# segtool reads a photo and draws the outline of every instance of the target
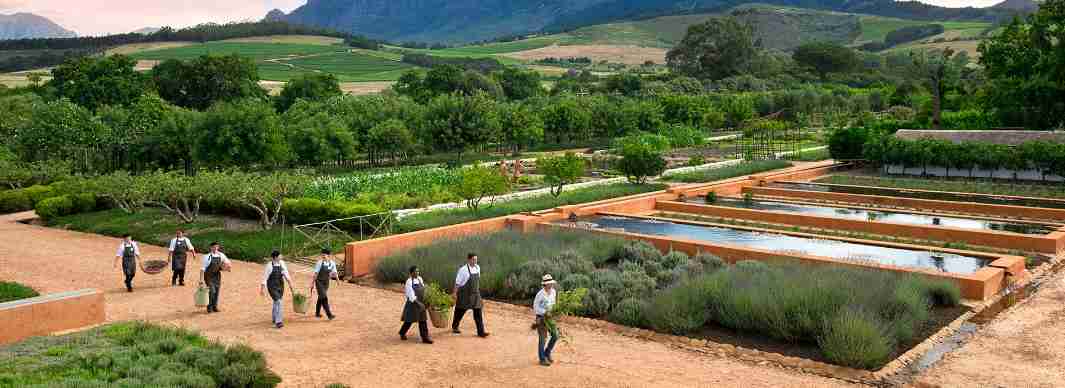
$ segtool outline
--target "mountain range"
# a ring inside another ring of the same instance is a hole
[[[406,41],[460,43],[533,33],[569,31],[580,27],[623,20],[635,20],[659,16],[719,12],[741,5],[756,2],[741,0],[309,0],[306,4],[287,14],[273,9],[268,16],[271,20],[284,20],[291,23],[311,25],[398,42]],[[983,8],[944,8],[913,1],[877,0],[762,0],[757,3],[896,17],[909,19],[942,21],[965,20],[993,21],[1012,15],[1021,7],[1011,6]],[[1008,0],[1007,2],[1025,3],[1031,0]]]
[[[30,13],[16,13],[10,15],[0,14],[0,40],[34,38],[64,38],[77,36],[75,32],[68,30],[48,19],[44,17]]]

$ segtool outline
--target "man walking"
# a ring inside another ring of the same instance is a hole
[[[132,281],[138,268],[137,264],[140,259],[140,253],[138,244],[132,239],[130,234],[124,234],[122,242],[118,248],[114,262],[112,267],[116,267],[121,260],[123,272],[125,278],[124,283],[128,292],[133,292]]]
[[[184,236],[184,230],[178,229],[175,237],[171,240],[168,248],[172,267],[172,286],[177,285],[184,286],[184,278],[188,252],[195,256],[195,250],[190,240]]]
[[[452,296],[456,301],[456,310],[452,325],[452,332],[456,334],[460,334],[459,326],[463,317],[467,311],[472,309],[477,331],[477,336],[484,338],[489,336],[484,327],[483,318],[483,302],[479,288],[480,268],[478,264],[478,256],[473,253],[469,253],[467,257],[467,262],[458,269]]]
[[[227,256],[220,251],[220,246],[218,242],[212,242],[208,253],[203,257],[203,261],[201,269],[201,284],[206,283],[209,289],[209,302],[207,308],[207,313],[218,312],[218,304],[221,282],[221,271],[231,271],[231,263]]]
[[[264,295],[264,289],[269,295],[272,300],[272,320],[276,328],[283,328],[282,300],[284,293],[284,286],[287,281],[290,290],[294,294],[291,278],[286,263],[282,260],[280,251],[274,250],[271,255],[271,261],[265,265],[263,279],[260,286],[260,295]]]
[[[311,284],[310,294],[314,294],[317,289],[318,295],[315,316],[320,318],[323,307],[329,320],[333,320],[335,317],[331,311],[328,298],[328,291],[330,284],[330,280],[335,280],[339,281],[336,262],[331,257],[331,251],[324,247],[321,251],[320,258],[314,268],[314,279]]]

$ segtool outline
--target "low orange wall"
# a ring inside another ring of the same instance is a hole
[[[858,220],[780,212],[705,205],[668,201],[658,202],[657,210],[751,220],[779,224],[813,227],[827,229],[841,230],[951,242],[963,242],[969,244],[1008,249],[1014,249],[1056,254],[1060,240],[1047,237],[1050,235],[1026,235],[993,231],[973,230],[945,227]]]
[[[58,293],[32,298],[0,303],[0,344],[12,343],[34,336],[38,336],[100,324],[106,320],[104,295],[100,290],[89,289],[84,290]]]
[[[1065,219],[1065,209],[1038,208],[1019,206],[933,200],[898,197],[811,191],[769,187],[750,187],[743,190],[755,195],[811,199],[862,204],[870,204],[906,208],[915,208],[949,212],[982,214],[1010,218],[1025,218],[1060,222]]]
[[[765,250],[722,244],[713,244],[700,241],[678,238],[630,233],[597,229],[579,229],[622,237],[631,240],[641,240],[649,242],[663,252],[673,250],[692,255],[704,252],[720,257],[730,263],[742,260],[754,260],[767,262],[780,261],[797,261],[808,264],[833,265],[843,265],[886,270],[903,273],[910,273],[937,278],[947,278],[958,284],[964,298],[978,300],[989,299],[1004,288],[1005,271],[1003,268],[987,266],[972,274],[963,274],[947,273],[877,264],[852,262],[823,257],[788,253],[784,254]],[[574,228],[569,226],[554,224],[542,224],[542,228]]]
[[[349,243],[345,246],[345,276],[350,277],[364,276],[372,273],[376,263],[379,259],[442,239],[453,239],[467,236],[495,232],[507,228],[507,216],[483,220],[407,233],[374,239]]]

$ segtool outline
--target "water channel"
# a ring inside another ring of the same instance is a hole
[[[1065,201],[1055,201],[1030,198],[1012,198],[987,194],[950,193],[875,187],[862,187],[818,184],[814,183],[774,182],[768,187],[799,190],[853,194],[887,196],[921,199],[961,202],[969,202],[1002,205],[1065,209]]]

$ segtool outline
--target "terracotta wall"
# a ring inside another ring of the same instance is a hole
[[[8,302],[0,304],[0,344],[12,343],[34,336],[38,336],[100,324],[106,320],[103,294],[100,290],[89,289],[59,293]]]
[[[817,256],[778,253],[765,250],[721,244],[714,244],[693,240],[601,230],[593,230],[594,232],[619,236],[631,240],[641,240],[649,242],[664,252],[672,250],[684,252],[690,255],[706,252],[722,258],[731,263],[741,260],[753,260],[769,262],[778,261],[799,261],[807,264],[830,265],[844,265],[893,271],[904,273],[910,273],[937,278],[946,278],[958,284],[965,299],[986,300],[1004,288],[1005,269],[989,266],[983,268],[972,274],[963,274],[945,273],[869,263],[858,263]],[[542,224],[542,228],[571,228],[567,226],[550,224]]]
[[[502,230],[507,227],[507,216],[483,220],[407,233],[380,238],[349,243],[345,247],[345,277],[356,277],[371,274],[378,260],[387,256],[430,243],[439,239],[452,239],[472,235],[490,233]]]
[[[750,187],[743,190],[755,195],[822,200],[861,204],[869,204],[905,208],[913,208],[947,212],[981,214],[1000,217],[1013,218],[1024,218],[1060,222],[1065,219],[1065,209],[1057,209],[975,203],[932,200],[897,197],[840,193],[809,191],[769,187]]]
[[[666,201],[658,202],[657,210],[751,220],[770,223],[849,231],[951,242],[963,242],[969,244],[1008,249],[1014,249],[1055,254],[1061,241],[1045,235],[1026,235],[994,231],[974,230],[946,227],[906,224],[876,221],[868,221],[780,212],[757,210]]]

